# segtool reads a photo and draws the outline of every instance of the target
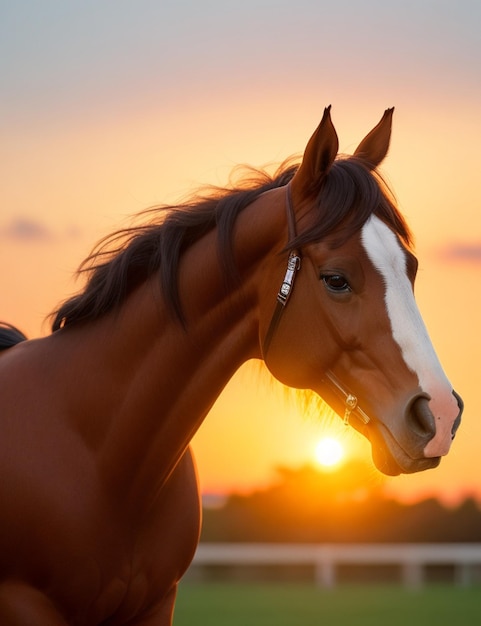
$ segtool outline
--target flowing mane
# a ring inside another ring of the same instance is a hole
[[[164,297],[173,314],[182,322],[183,318],[177,287],[177,269],[183,251],[215,227],[218,233],[219,259],[228,282],[238,277],[232,251],[233,230],[237,216],[264,192],[286,185],[293,177],[299,167],[288,160],[272,176],[264,170],[249,169],[248,176],[226,188],[212,187],[204,189],[184,204],[156,207],[140,213],[140,217],[149,218],[147,223],[119,230],[101,240],[91,253],[81,264],[77,274],[87,274],[88,278],[84,290],[64,302],[52,314],[52,331],[77,322],[96,319],[119,306],[136,287],[157,272]],[[355,157],[338,157],[317,191],[318,218],[314,225],[288,244],[287,249],[321,240],[335,231],[339,232],[339,245],[361,228],[371,214],[375,214],[395,231],[407,247],[411,245],[411,235],[404,219],[396,207],[393,194],[378,173],[367,168],[363,162]]]

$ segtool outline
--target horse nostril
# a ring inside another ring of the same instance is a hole
[[[421,396],[414,400],[408,412],[407,420],[411,431],[421,437],[426,437],[433,438],[436,432],[436,429],[434,417],[429,407],[429,399],[425,397]]]
[[[452,439],[454,439],[457,430],[459,426],[461,421],[461,417],[464,409],[464,403],[461,397],[453,389],[452,393],[454,396],[457,402],[459,409],[459,413],[453,425],[452,432],[451,430]]]

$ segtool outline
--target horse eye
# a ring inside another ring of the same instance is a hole
[[[329,291],[340,293],[351,291],[351,287],[345,277],[339,274],[331,274],[329,275],[321,275],[321,278]]]

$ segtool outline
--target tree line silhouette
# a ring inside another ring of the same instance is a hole
[[[481,510],[474,499],[469,498],[456,507],[446,507],[436,499],[428,499],[412,505],[407,505],[386,496],[380,478],[374,479],[372,467],[361,461],[351,461],[336,471],[325,472],[308,465],[297,469],[278,467],[278,480],[267,488],[247,495],[231,494],[223,506],[216,508],[204,508],[201,542],[330,542],[355,543],[374,542],[481,542]]]

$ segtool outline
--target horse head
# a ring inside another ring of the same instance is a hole
[[[377,171],[389,148],[393,109],[388,109],[377,126],[366,136],[352,156],[338,156],[338,138],[331,119],[329,106],[307,146],[301,164],[287,188],[286,202],[289,228],[288,244],[285,251],[290,251],[288,270],[279,266],[277,280],[282,282],[276,310],[268,315],[264,325],[264,360],[274,376],[289,386],[313,390],[350,424],[371,440],[374,463],[383,472],[391,475],[414,472],[438,466],[441,456],[446,455],[460,422],[463,404],[446,377],[434,350],[414,298],[414,285],[418,264],[412,250],[409,230],[390,193]]]

